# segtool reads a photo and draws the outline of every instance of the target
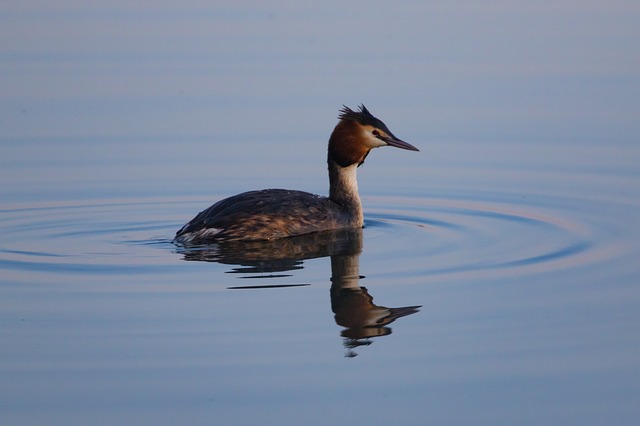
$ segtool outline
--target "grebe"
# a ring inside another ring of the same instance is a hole
[[[356,170],[364,161],[371,149],[386,146],[390,146],[418,152],[416,147],[397,138],[382,121],[374,116],[361,104],[357,112],[345,106],[340,111],[339,120],[330,137],[328,147],[329,197],[324,197],[301,191],[278,189],[269,189],[245,192],[219,201],[200,213],[177,232],[173,242],[181,244],[202,244],[234,240],[272,240],[328,230],[362,228],[364,223],[363,213],[356,180]]]

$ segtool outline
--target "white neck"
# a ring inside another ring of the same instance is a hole
[[[355,163],[346,167],[342,167],[335,163],[333,160],[329,159],[328,164],[330,185],[329,198],[336,203],[345,208],[350,215],[355,226],[360,227],[364,224],[362,207],[359,195],[356,174],[358,165]]]
[[[359,280],[360,280],[359,269],[359,259],[360,253],[353,255],[335,255],[331,256],[331,265],[332,275],[331,279],[332,283],[332,290],[336,290],[348,288],[353,289],[360,289]]]

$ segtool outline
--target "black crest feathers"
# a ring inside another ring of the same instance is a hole
[[[371,114],[363,104],[358,107],[358,111],[354,111],[348,107],[343,105],[343,107],[340,111],[338,118],[341,120],[346,120],[355,121],[363,125],[369,125],[375,128],[381,129],[390,135],[392,134],[384,123],[380,120]]]

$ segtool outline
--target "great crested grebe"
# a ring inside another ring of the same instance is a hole
[[[200,213],[177,232],[173,242],[183,244],[202,244],[234,240],[271,240],[302,235],[316,232],[349,228],[362,228],[364,223],[362,206],[358,192],[356,170],[364,161],[371,149],[386,146],[390,146],[413,151],[419,151],[415,146],[396,138],[382,121],[373,116],[362,104],[356,112],[345,106],[340,111],[339,120],[330,137],[328,147],[329,197],[324,197],[297,190],[271,189],[245,192],[219,201]]]

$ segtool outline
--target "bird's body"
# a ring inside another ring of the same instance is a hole
[[[301,191],[278,189],[268,189],[242,193],[220,201],[200,213],[179,231],[177,237],[183,242],[196,242],[218,240],[269,240],[327,230],[342,228],[349,220],[349,212],[328,198]]]
[[[356,179],[356,168],[363,163],[371,149],[386,145],[417,151],[415,147],[396,138],[381,121],[371,115],[362,105],[357,113],[346,107],[341,110],[340,119],[330,138],[328,152],[328,163],[330,187],[328,198],[301,191],[278,189],[269,189],[245,192],[222,200],[201,212],[177,232],[174,242],[185,244],[205,244],[219,241],[238,240],[272,240],[317,232],[347,228],[360,228],[365,224]]]

